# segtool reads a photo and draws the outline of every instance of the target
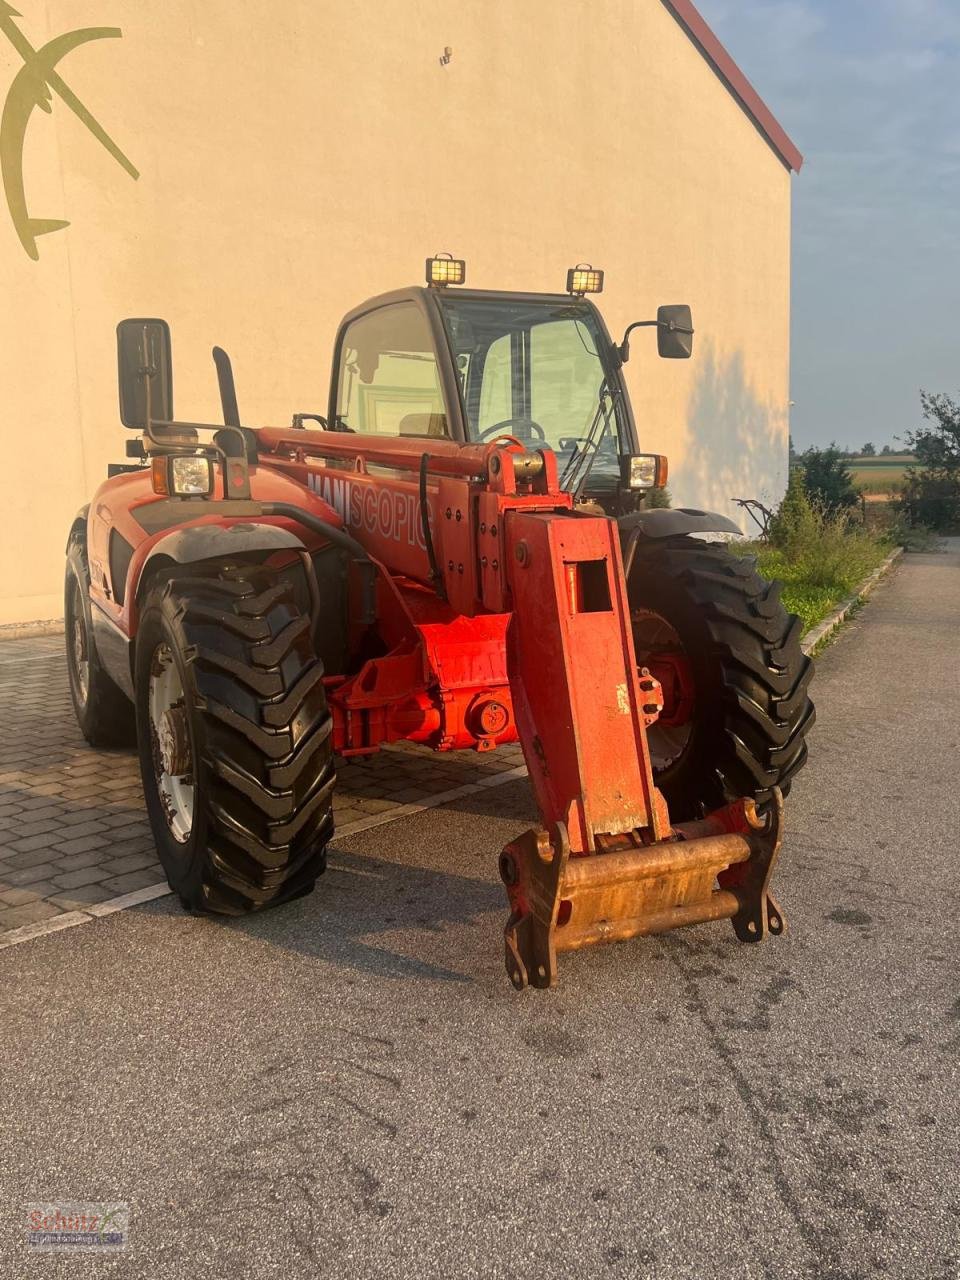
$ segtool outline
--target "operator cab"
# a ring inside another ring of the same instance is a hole
[[[601,290],[604,273],[585,266],[568,272],[568,294],[555,295],[445,289],[465,279],[464,262],[438,256],[427,260],[428,287],[402,290],[372,299],[346,316],[337,335],[328,422],[333,430],[479,443],[509,435],[531,450],[548,448],[556,454],[562,485],[580,501],[597,503],[611,515],[633,510],[648,490],[666,483],[666,463],[655,455],[638,455],[637,434],[620,368],[629,354],[627,335],[620,347],[612,342],[598,309],[583,294]],[[661,307],[657,320],[643,323],[657,326],[660,354],[670,357],[690,356],[692,332],[689,307]]]

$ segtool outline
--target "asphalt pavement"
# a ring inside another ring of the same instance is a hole
[[[557,991],[515,993],[503,972],[501,933],[506,907],[496,872],[496,853],[534,817],[526,782],[516,782],[338,841],[327,876],[312,898],[241,923],[187,917],[166,898],[0,952],[0,1277],[214,1278],[627,1277],[839,1280],[960,1277],[960,949],[957,942],[960,835],[960,545],[945,553],[908,556],[819,659],[811,761],[787,803],[788,832],[775,883],[789,932],[756,947],[739,944],[726,923],[564,956]],[[23,1241],[25,1202],[128,1201],[130,1248],[113,1258],[30,1254]]]

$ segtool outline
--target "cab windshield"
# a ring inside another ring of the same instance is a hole
[[[558,456],[561,481],[566,489],[577,492],[587,486],[596,491],[617,486],[620,453],[628,450],[616,380],[608,378],[609,360],[601,356],[605,340],[592,307],[576,300],[564,303],[502,299],[475,299],[443,294],[439,299],[459,376],[468,439],[486,441],[501,435],[512,435],[530,448],[549,446]]]

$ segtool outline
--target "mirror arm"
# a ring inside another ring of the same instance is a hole
[[[641,327],[662,327],[670,332],[676,332],[693,335],[695,331],[692,327],[680,325],[673,320],[664,323],[658,320],[632,322],[627,328],[622,341],[617,351],[621,364],[625,364],[629,358],[629,335],[635,329]]]
[[[629,336],[633,330],[639,327],[655,327],[659,324],[657,320],[650,321],[640,321],[631,323],[627,328],[624,334],[623,339],[618,349],[617,348],[621,364],[625,364],[628,360],[630,351],[629,344]]]

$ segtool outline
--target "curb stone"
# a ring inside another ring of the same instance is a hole
[[[0,625],[0,641],[7,640],[24,639],[62,635],[64,631],[64,619],[56,619],[31,622]]]

